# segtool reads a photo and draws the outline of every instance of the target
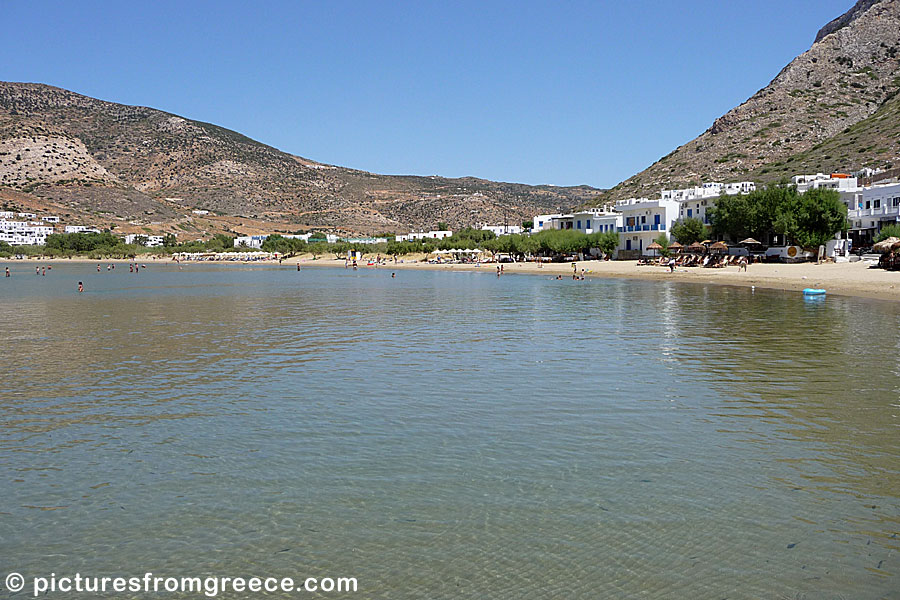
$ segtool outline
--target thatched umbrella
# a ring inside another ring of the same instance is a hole
[[[728,252],[728,246],[724,242],[718,241],[709,246],[709,250],[719,252]]]
[[[739,242],[739,244],[744,245],[759,245],[762,244],[758,241],[752,238],[748,238]]]
[[[659,251],[663,249],[663,247],[658,243],[654,241],[645,248],[648,250]]]
[[[681,250],[685,247],[684,246],[676,241],[670,243],[668,249],[677,252],[683,251]]]
[[[900,238],[894,237],[893,236],[887,238],[884,240],[873,245],[873,250],[876,252],[885,253],[890,252],[895,245],[900,243]]]
[[[706,251],[706,247],[702,243],[698,242],[691,243],[686,249],[688,251],[695,252],[699,252],[701,253]]]

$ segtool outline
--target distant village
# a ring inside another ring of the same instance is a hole
[[[668,234],[676,223],[685,219],[697,219],[709,226],[709,213],[720,197],[748,194],[757,189],[754,182],[745,181],[736,183],[705,183],[699,186],[682,189],[662,190],[658,198],[632,198],[618,201],[612,206],[587,209],[566,214],[545,214],[533,216],[531,226],[503,224],[475,224],[476,229],[488,231],[497,236],[538,233],[547,230],[571,230],[587,234],[599,232],[617,232],[619,237],[616,259],[637,259],[652,253],[654,242],[663,234]],[[835,190],[847,208],[849,227],[846,232],[837,235],[826,247],[827,256],[838,260],[849,255],[851,248],[870,245],[883,226],[900,223],[900,182],[895,178],[886,182],[863,186],[858,183],[861,178],[870,177],[877,172],[868,169],[860,172],[805,175],[796,175],[790,180],[800,193],[819,188]],[[61,224],[61,217],[25,212],[0,211],[0,241],[13,246],[44,246],[49,235],[60,233],[101,233],[97,228],[76,224]],[[340,237],[335,234],[305,233],[301,234],[278,234],[284,237],[308,241],[312,238],[330,243],[345,242],[352,244],[383,244],[390,240],[386,237]],[[396,235],[393,242],[440,240],[453,236],[453,230],[441,229]],[[138,244],[149,247],[162,247],[166,241],[163,235],[128,234],[120,236],[125,244]],[[235,248],[258,249],[262,247],[269,235],[252,235],[233,238]],[[775,254],[785,251],[786,240],[774,233],[770,239],[757,241]],[[208,211],[195,210],[199,215]]]

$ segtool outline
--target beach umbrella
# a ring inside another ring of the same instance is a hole
[[[873,251],[878,252],[885,253],[890,252],[894,245],[900,243],[900,238],[894,237],[889,237],[884,240],[873,245]]]
[[[706,239],[708,240],[704,240],[701,242],[700,243],[705,245],[707,244],[711,244],[712,242],[712,240]]]
[[[719,241],[714,243],[708,248],[711,250],[723,251],[727,251],[728,249],[728,245],[723,242]]]
[[[694,242],[687,247],[687,250],[694,252],[703,252],[707,249],[706,248],[702,243],[698,242]]]
[[[740,244],[745,245],[758,245],[761,243],[756,240],[752,238],[748,238],[739,242]]]
[[[646,249],[652,251],[656,252],[661,251],[663,247],[658,243],[657,242],[653,242],[647,246]]]
[[[673,241],[673,242],[669,244],[669,250],[677,253],[682,251],[684,247],[684,246],[676,241]]]

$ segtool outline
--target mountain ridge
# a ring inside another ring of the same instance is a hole
[[[322,163],[285,152],[218,125],[190,119],[148,107],[117,104],[44,84],[0,82],[0,185],[72,206],[79,197],[94,212],[147,221],[167,220],[192,209],[209,210],[217,214],[268,220],[302,228],[342,229],[363,232],[435,227],[440,220],[457,227],[482,222],[519,222],[535,212],[568,208],[597,197],[600,190],[586,186],[534,186],[468,177],[451,179],[436,176],[384,175]],[[111,191],[119,189],[131,202],[110,203]]]

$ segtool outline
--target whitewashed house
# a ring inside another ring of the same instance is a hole
[[[497,237],[506,235],[519,234],[523,231],[522,227],[517,225],[490,225],[484,224],[479,227],[480,230],[493,232]]]
[[[615,209],[622,214],[622,224],[619,228],[621,239],[619,249],[627,251],[639,251],[642,255],[647,246],[662,234],[669,235],[673,223],[678,219],[679,211],[679,202],[675,200],[663,199],[633,198],[616,202]]]
[[[428,239],[436,239],[438,240],[447,238],[452,236],[453,232],[450,230],[433,230],[426,232],[412,232],[408,234],[395,236],[395,241],[401,242],[404,241],[412,241]]]
[[[883,227],[887,225],[900,223],[900,184],[896,182],[859,188],[842,195],[848,205],[848,219],[850,223],[849,237],[855,245],[867,245],[873,241]]]

